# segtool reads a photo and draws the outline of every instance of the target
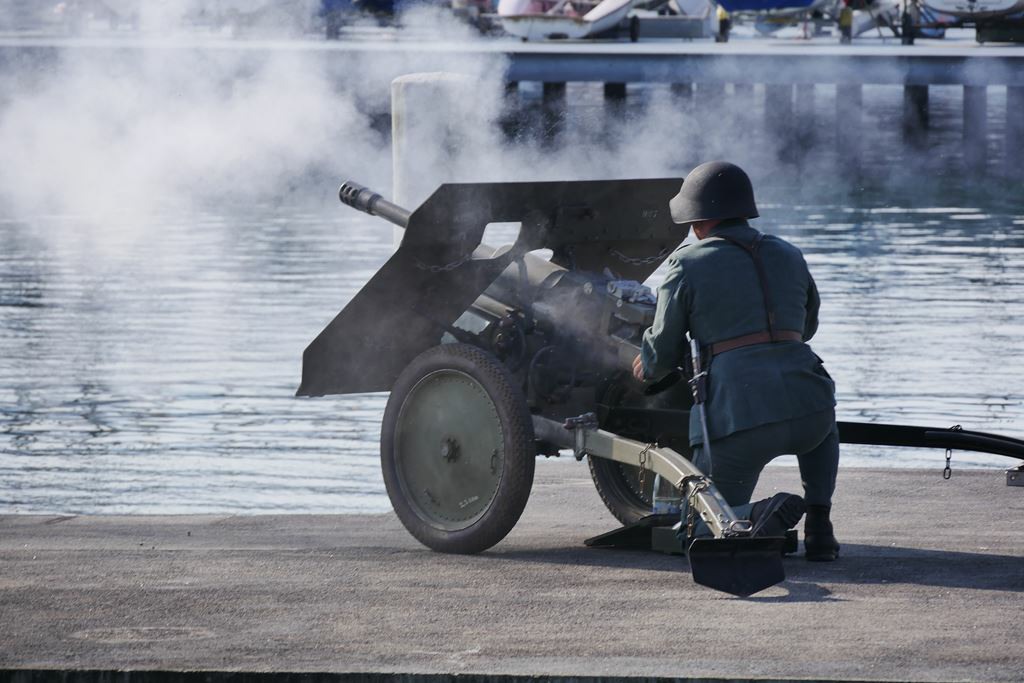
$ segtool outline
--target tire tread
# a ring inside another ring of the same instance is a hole
[[[429,548],[445,553],[472,554],[486,550],[502,540],[514,527],[524,510],[532,488],[536,455],[532,420],[524,397],[508,370],[492,354],[468,344],[444,344],[427,350],[414,359],[402,372],[394,385],[385,410],[381,439],[381,459],[386,488],[399,519],[414,537]],[[481,518],[465,529],[446,531],[432,526],[420,518],[402,497],[396,474],[390,471],[393,467],[393,433],[402,401],[418,380],[430,372],[446,368],[464,371],[478,381],[488,393],[497,408],[503,431],[505,456],[501,482],[492,504]]]

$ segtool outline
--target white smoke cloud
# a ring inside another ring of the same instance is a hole
[[[161,202],[195,196],[269,192],[313,163],[325,163],[341,129],[350,133],[348,148],[352,154],[371,153],[379,142],[366,132],[364,117],[349,98],[334,94],[323,76],[304,67],[300,60],[277,56],[245,80],[225,81],[232,64],[201,62],[192,58],[166,60],[164,55],[147,54],[130,72],[112,73],[105,63],[64,64],[56,74],[48,74],[39,92],[16,99],[0,118],[0,145],[8,158],[0,190],[23,211],[47,208],[101,219],[112,214],[144,210]]]
[[[390,180],[390,153],[387,134],[373,118],[388,108],[388,84],[395,75],[416,70],[416,57],[375,53],[339,69],[336,60],[343,59],[315,41],[300,46],[200,37],[179,28],[191,2],[157,3],[143,14],[147,30],[126,40],[115,36],[105,45],[67,50],[55,63],[39,63],[7,80],[7,93],[0,100],[0,147],[5,155],[0,171],[0,199],[15,215],[72,214],[93,225],[139,220],[163,206],[189,206],[193,203],[228,198],[248,200],[280,195],[312,183],[330,185],[347,174],[386,188]],[[425,40],[471,37],[471,29],[436,11],[420,8],[403,21]],[[505,62],[497,57],[479,63],[462,60],[447,66],[481,82],[500,83]],[[476,89],[481,102],[493,90]],[[466,102],[464,107],[480,109],[480,103]],[[418,114],[429,119],[430,110]]]
[[[5,156],[0,171],[0,201],[12,207],[14,215],[72,214],[94,225],[134,221],[159,208],[227,198],[245,201],[299,192],[326,195],[347,176],[387,192],[391,185],[391,149],[379,115],[389,110],[389,82],[396,76],[425,70],[458,72],[471,84],[450,98],[419,102],[411,116],[417,142],[402,149],[407,165],[425,188],[449,180],[515,180],[682,175],[699,161],[724,157],[745,165],[759,188],[781,178],[779,157],[796,149],[763,119],[760,91],[723,96],[722,87],[737,75],[703,73],[694,98],[675,98],[663,87],[621,117],[607,117],[597,85],[570,85],[570,98],[589,100],[587,106],[574,106],[554,141],[536,133],[545,123],[536,119],[519,140],[507,141],[497,125],[507,113],[501,92],[508,63],[502,55],[439,57],[436,48],[485,40],[441,8],[418,7],[403,14],[399,38],[424,50],[344,52],[316,40],[296,44],[219,37],[181,26],[195,11],[195,0],[141,3],[140,32],[110,39],[110,46],[69,50],[57,61],[7,78],[6,92],[0,95],[0,146]],[[820,186],[835,164],[834,139],[828,125],[817,125],[814,147],[800,172]],[[819,88],[817,121],[830,119],[834,106],[828,89]]]

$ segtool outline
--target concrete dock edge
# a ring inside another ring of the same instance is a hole
[[[748,599],[736,598],[694,585],[684,558],[647,552],[585,548],[582,540],[617,526],[596,495],[585,463],[540,461],[531,499],[520,522],[506,539],[484,554],[465,556],[429,552],[408,535],[394,515],[15,516],[0,516],[0,683],[221,683],[370,681],[629,680],[1021,681],[1020,638],[1024,617],[1024,488],[1006,486],[1004,471],[955,469],[949,482],[936,470],[842,470],[834,507],[843,557],[836,563],[811,563],[796,555],[785,560],[786,581]],[[796,468],[769,467],[759,484],[758,497],[800,488]]]
[[[632,683],[789,683],[795,679],[706,678],[571,676],[531,676],[464,674],[352,673],[317,672],[294,673],[218,671],[146,671],[64,670],[53,669],[49,670],[12,670],[0,671],[0,683],[524,683],[530,681],[543,681],[553,683],[611,683],[615,681],[628,681]],[[864,679],[834,679],[832,683],[863,683]]]

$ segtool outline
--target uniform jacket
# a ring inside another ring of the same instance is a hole
[[[654,325],[643,334],[642,353],[645,377],[655,379],[684,364],[687,331],[703,346],[767,330],[764,301],[754,261],[746,250],[717,236],[725,234],[750,244],[758,233],[742,219],[722,222],[706,239],[677,248],[668,260],[669,272],[659,291]],[[713,441],[745,429],[801,417],[835,406],[834,383],[809,345],[794,340],[742,347],[715,356],[710,362],[707,410],[709,436]],[[777,237],[766,235],[759,248],[769,286],[776,330],[800,331],[805,343],[814,335],[818,323],[819,295],[800,249]],[[702,441],[696,410],[692,411],[689,431],[691,445]]]

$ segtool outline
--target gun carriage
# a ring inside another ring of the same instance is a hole
[[[783,580],[783,538],[759,536],[751,521],[739,518],[716,491],[712,480],[691,463],[688,436],[691,389],[675,375],[652,386],[637,382],[629,372],[644,330],[654,321],[656,300],[643,284],[685,237],[685,230],[671,222],[667,205],[682,179],[445,184],[413,212],[354,182],[341,185],[341,202],[405,228],[399,249],[305,350],[300,396],[391,391],[382,423],[381,452],[384,481],[396,514],[414,537],[436,551],[460,553],[482,552],[501,540],[518,521],[531,491],[536,457],[571,450],[579,461],[586,456],[594,483],[607,508],[628,530],[618,538],[651,540],[651,529],[672,519],[651,513],[654,500],[664,498],[688,512],[681,532],[695,581],[723,591],[745,596]],[[970,432],[841,422],[841,438],[845,442],[967,448],[1024,458],[1024,442]],[[515,223],[518,233],[511,244],[495,248],[481,243],[488,224]],[[710,532],[702,538],[692,536],[698,517]]]

